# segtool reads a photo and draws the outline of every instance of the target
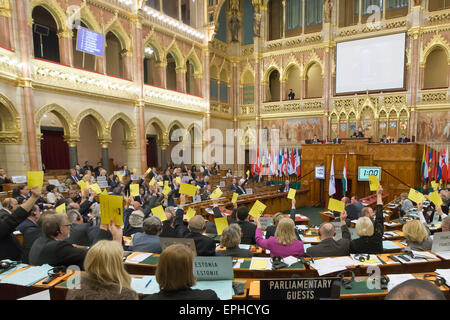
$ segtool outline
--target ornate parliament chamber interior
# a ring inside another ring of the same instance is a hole
[[[253,302],[260,300],[448,300],[450,296],[450,178],[449,157],[450,135],[450,0],[0,0],[0,300],[221,300]]]

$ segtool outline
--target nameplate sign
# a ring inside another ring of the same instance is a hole
[[[48,181],[50,185],[55,185],[53,186],[59,187],[60,185],[59,181],[56,179],[49,179]]]
[[[11,178],[13,183],[17,184],[22,183],[26,183],[27,181],[27,177],[25,176],[12,176]]]
[[[282,279],[260,280],[260,300],[309,300],[332,299],[340,299],[340,285],[337,280],[334,286],[333,282],[339,278],[308,278],[304,279]]]
[[[450,232],[440,232],[438,233],[434,233],[433,237],[432,250],[434,252],[450,252]]]
[[[195,278],[198,280],[234,280],[234,275],[233,268],[232,257],[212,257],[198,256],[194,258],[194,266],[193,270]]]
[[[221,188],[225,188],[225,181],[220,181],[219,187],[220,186]]]
[[[261,228],[262,230],[266,230],[268,226],[272,225],[273,223],[273,218],[269,217],[261,217],[260,220]]]
[[[253,189],[251,188],[247,188],[246,191],[247,194],[249,195],[253,194]]]

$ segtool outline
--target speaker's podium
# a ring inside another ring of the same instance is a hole
[[[313,172],[315,166],[325,165],[325,180],[319,181],[312,173],[302,178],[302,185],[310,190],[309,200],[311,205],[319,203],[323,207],[327,207],[331,162],[334,157],[334,172],[336,191],[335,198],[343,197],[342,186],[342,177],[345,160],[347,159],[347,196],[357,195],[360,199],[375,193],[370,191],[368,181],[362,181],[358,179],[358,167],[381,167],[381,183],[385,191],[390,196],[384,201],[391,201],[394,196],[409,190],[409,186],[414,187],[420,185],[420,168],[423,150],[424,146],[414,143],[395,143],[391,144],[377,143],[370,143],[368,138],[343,138],[341,144],[302,144],[302,174]]]

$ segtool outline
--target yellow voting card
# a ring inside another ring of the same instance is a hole
[[[150,173],[151,169],[152,168],[148,168],[146,172],[144,173],[146,174]]]
[[[108,195],[108,193],[106,189],[107,188],[103,189],[102,193],[100,194]]]
[[[118,176],[120,181],[123,182],[123,175],[119,172],[118,171],[117,176]]]
[[[250,171],[248,169],[246,172],[247,177],[248,176],[250,175]]]
[[[66,204],[64,203],[55,208],[56,213],[66,213]]]
[[[426,200],[426,199],[423,194],[418,191],[411,188],[408,195],[408,199],[409,199],[416,203],[420,203]]]
[[[435,190],[438,190],[439,186],[439,184],[437,182],[433,181],[431,181],[432,188]]]
[[[84,194],[84,191],[86,187],[86,184],[84,180],[81,180],[77,182],[77,184],[80,188],[82,194]]]
[[[36,186],[40,187],[41,188],[43,187],[44,173],[43,171],[28,171],[27,174],[27,184],[29,189],[31,189]]]
[[[162,181],[158,181],[160,182],[157,182],[157,184],[159,187],[163,187],[163,185],[164,185]]]
[[[185,194],[189,196],[194,197],[196,193],[197,189],[196,186],[189,184],[185,183],[181,183],[180,188],[180,194]]]
[[[232,200],[231,201],[232,203],[236,203],[239,195],[237,194],[239,193],[233,193]]]
[[[139,184],[130,184],[130,196],[133,197],[138,196],[139,194]]]
[[[228,227],[228,221],[226,217],[222,217],[220,218],[216,218],[214,219],[215,221],[217,232],[218,235],[222,235],[223,230]]]
[[[163,207],[160,204],[160,206],[152,208],[151,211],[154,216],[158,217],[161,221],[161,222],[167,220],[167,218]]]
[[[88,187],[93,190],[96,194],[98,194],[102,193],[101,189],[97,183],[93,184]]]
[[[211,193],[210,197],[211,199],[215,199],[221,197],[221,196],[223,193],[219,187],[217,188]]]
[[[437,206],[441,206],[443,203],[442,199],[438,192],[436,191],[435,191],[429,195],[429,199]]]
[[[332,211],[342,212],[345,210],[345,206],[344,202],[331,198],[329,200],[328,209]]]
[[[164,182],[164,187],[169,186],[169,182],[170,181],[166,180]]]
[[[133,172],[135,175],[137,171],[136,167],[135,169],[134,167],[132,172]]]
[[[176,182],[179,184],[181,184],[181,178],[180,177],[176,177]]]
[[[370,191],[375,191],[379,188],[380,184],[380,182],[377,176],[372,176],[370,175],[368,176],[369,182]]]
[[[292,200],[293,199],[294,199],[296,195],[296,191],[298,190],[290,188],[289,191],[287,198]]]
[[[261,203],[258,199],[254,204],[249,212],[249,216],[250,215],[254,217],[260,217],[262,213],[263,213],[266,208],[266,204],[265,206],[262,202]]]
[[[123,199],[121,196],[117,196],[100,194],[100,206],[101,224],[109,224],[112,220],[117,226],[121,226],[123,223]]]
[[[153,176],[151,180],[149,183],[150,186],[153,186],[156,182],[156,181]]]
[[[196,215],[196,211],[194,209],[190,208],[189,207],[186,213],[186,220],[188,221],[193,217]]]
[[[263,270],[267,268],[268,264],[268,260],[258,260],[252,259],[251,261],[250,268],[248,269],[253,270]]]
[[[167,185],[163,188],[162,192],[164,195],[168,195],[171,191],[171,188]]]

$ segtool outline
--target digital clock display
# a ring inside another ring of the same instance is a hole
[[[381,181],[381,167],[358,167],[358,181],[368,181],[368,177],[371,176],[377,176],[380,181]]]

